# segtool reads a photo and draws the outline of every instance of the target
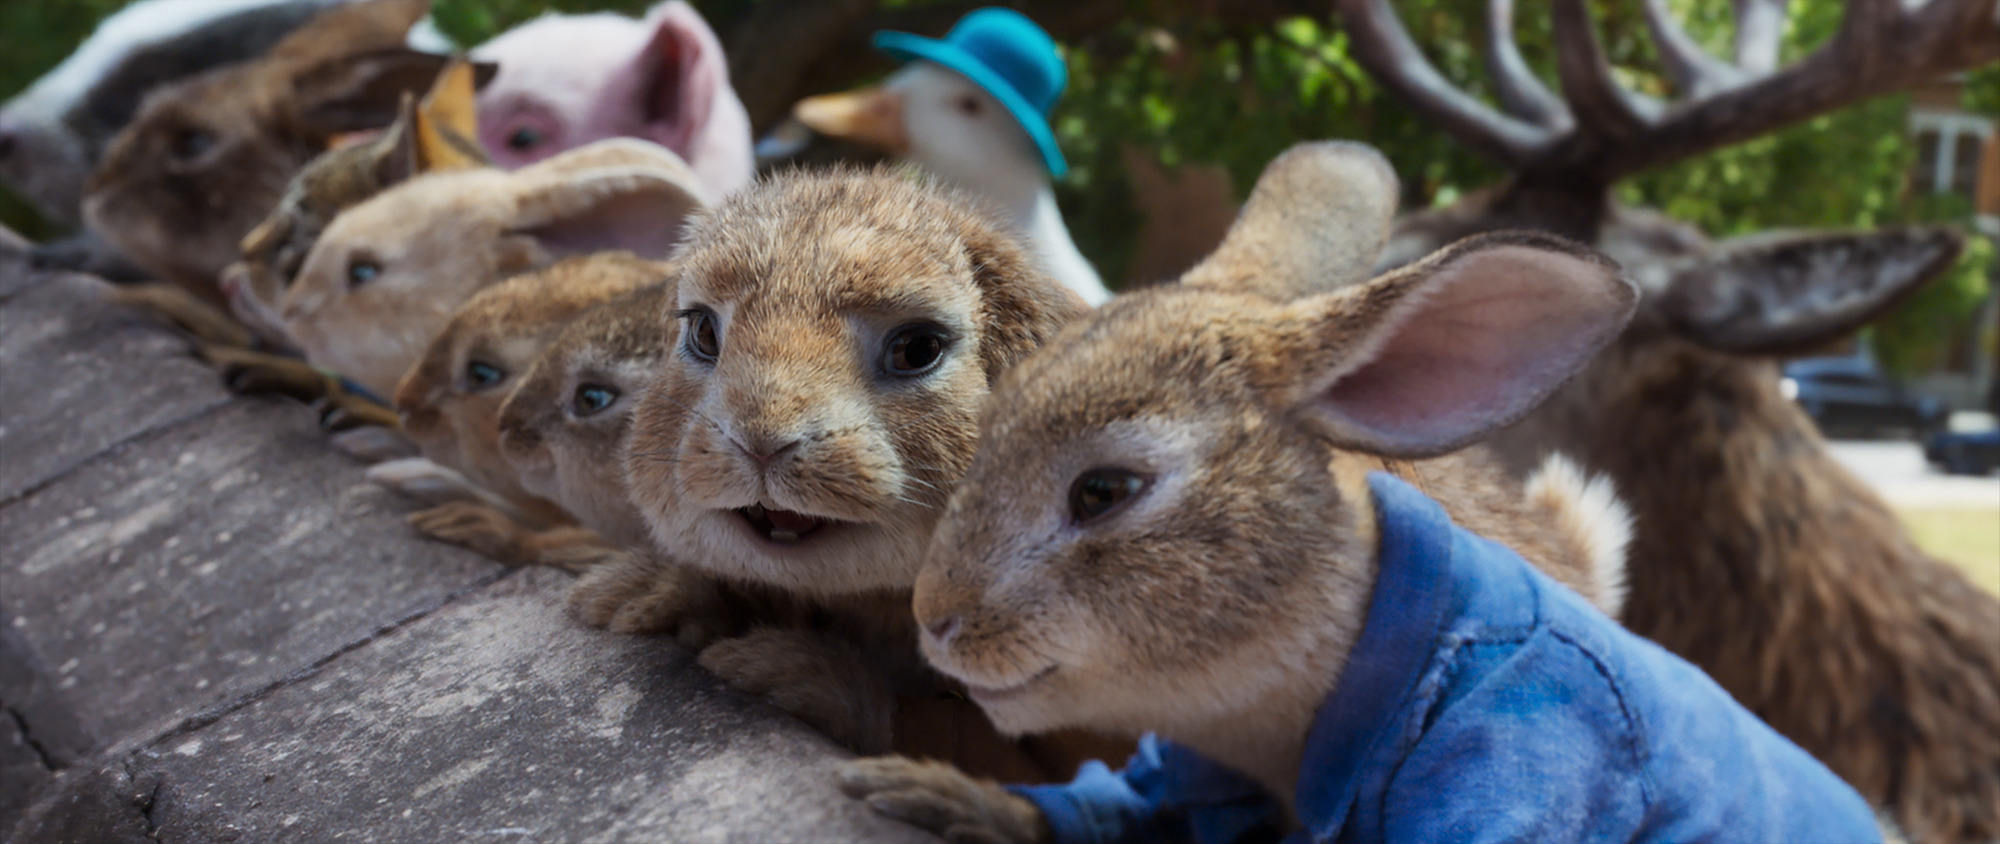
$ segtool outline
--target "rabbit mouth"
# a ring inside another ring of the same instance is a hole
[[[784,545],[798,544],[831,525],[831,520],[800,513],[766,508],[759,503],[735,510],[753,531],[766,540],[775,544]]]

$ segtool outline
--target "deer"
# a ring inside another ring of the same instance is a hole
[[[1734,0],[1734,55],[1727,60],[1705,51],[1671,16],[1665,0],[1643,0],[1643,19],[1675,94],[1669,102],[1643,96],[1616,82],[1585,0],[1551,0],[1558,92],[1532,72],[1513,36],[1513,0],[1489,0],[1484,47],[1498,109],[1454,86],[1425,58],[1387,0],[1336,0],[1355,58],[1391,95],[1462,143],[1511,170],[1511,177],[1456,204],[1404,217],[1378,269],[1405,264],[1457,238],[1495,229],[1536,229],[1588,242],[1626,266],[1643,291],[1638,313],[1623,333],[1544,407],[1491,440],[1519,472],[1556,451],[1611,479],[1636,518],[1622,623],[1699,666],[1755,714],[1828,765],[1918,841],[1967,841],[2000,839],[2000,601],[1917,547],[1882,497],[1834,460],[1814,423],[1781,393],[1775,359],[1841,340],[1950,267],[1963,239],[1949,228],[1907,227],[1868,232],[1770,232],[1716,243],[1694,226],[1613,202],[1611,189],[1625,177],[1749,139],[1845,105],[2000,58],[2000,19],[1991,0],[1848,0],[1837,33],[1800,61],[1779,66],[1786,0]]]

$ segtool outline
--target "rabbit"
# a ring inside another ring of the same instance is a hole
[[[747,185],[755,173],[748,113],[730,83],[728,64],[721,44],[699,12],[682,0],[669,0],[654,7],[641,21],[610,12],[582,15],[544,14],[473,49],[473,57],[501,65],[500,75],[481,95],[480,139],[502,167],[521,167],[582,144],[627,135],[656,141],[686,158],[712,196],[720,198]]]
[[[81,210],[88,226],[157,278],[177,284],[221,305],[216,275],[236,257],[238,241],[278,202],[291,176],[345,133],[382,128],[393,121],[402,92],[423,90],[449,59],[403,47],[410,30],[428,10],[427,0],[363,0],[323,11],[256,60],[225,66],[157,88],[148,95],[129,125],[112,141],[87,185]]]
[[[699,661],[727,681],[773,700],[853,749],[888,747],[892,739],[889,694],[930,695],[937,682],[919,663],[906,602],[918,555],[942,500],[972,450],[976,412],[993,379],[1087,306],[1035,266],[1017,240],[939,188],[878,170],[782,174],[737,193],[697,220],[677,256],[680,269],[673,301],[656,316],[682,325],[636,400],[623,458],[630,497],[651,531],[651,553],[593,571],[574,587],[570,601],[589,619],[625,618],[625,626],[642,629],[663,623],[631,608],[680,606],[647,576],[663,560],[810,607],[815,624],[769,624],[707,646]]]
[[[1154,730],[1122,775],[1093,765],[1071,785],[1005,790],[932,763],[868,759],[845,767],[842,787],[879,809],[962,841],[1231,840],[1292,834],[1285,840],[1872,840],[1874,817],[1853,790],[1752,716],[1691,666],[1615,626],[1629,516],[1614,494],[1558,458],[1521,484],[1477,440],[1531,411],[1618,334],[1637,306],[1637,287],[1609,260],[1583,246],[1542,234],[1500,233],[1461,240],[1406,269],[1367,279],[1395,208],[1396,180],[1379,152],[1355,143],[1300,144],[1271,163],[1218,252],[1174,284],[1127,294],[1073,325],[1001,378],[980,420],[980,447],[933,534],[912,597],[926,659],[964,686],[1005,734],[1078,727],[1123,734]]]
[[[424,172],[482,167],[489,164],[472,138],[476,130],[474,111],[475,68],[462,60],[447,66],[420,103],[403,102],[396,122],[374,140],[335,148],[315,158],[295,175],[277,205],[239,244],[241,258],[227,267],[220,278],[220,288],[233,314],[267,344],[281,348],[291,346],[275,308],[319,236],[338,214],[390,187]]]
[[[321,10],[342,0],[232,0],[197,3],[139,0],[107,18],[65,60],[0,106],[0,179],[50,221],[64,225],[77,224],[82,189],[105,145],[130,121],[147,90],[216,67],[257,57]]]
[[[488,287],[466,301],[398,385],[393,401],[401,414],[401,431],[419,446],[426,458],[461,474],[511,505],[506,515],[531,527],[565,526],[573,521],[555,501],[530,493],[500,449],[499,412],[555,333],[574,317],[589,308],[669,277],[672,267],[619,251],[568,257],[545,268]],[[514,546],[462,540],[479,538],[462,533],[463,507],[445,504],[446,510],[414,514],[411,523],[435,537],[464,543],[497,557],[508,557]],[[531,552],[505,561],[535,563]]]
[[[619,248],[658,258],[672,248],[689,213],[705,204],[705,196],[686,165],[670,151],[642,140],[616,139],[582,147],[512,173],[488,168],[428,173],[396,186],[340,214],[318,239],[278,307],[286,333],[314,364],[336,370],[377,395],[388,395],[453,313],[472,294],[511,275],[543,266],[566,254]]]
[[[618,547],[643,548],[651,544],[646,523],[629,496],[619,455],[643,387],[677,341],[679,321],[663,318],[677,292],[673,278],[667,278],[579,314],[555,334],[499,410],[500,450],[527,492],[557,502],[580,522]]]

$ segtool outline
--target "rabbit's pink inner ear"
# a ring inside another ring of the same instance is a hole
[[[1524,416],[1588,362],[1628,322],[1637,301],[1636,289],[1607,261],[1589,254],[1504,242],[1454,251],[1461,253],[1410,268],[1416,279],[1391,276],[1370,284],[1397,297],[1373,319],[1354,317],[1355,297],[1337,301],[1324,327],[1350,336],[1322,338],[1349,350],[1333,378],[1309,395],[1307,412],[1344,446],[1396,457],[1419,457],[1451,451]]]
[[[655,28],[647,48],[640,53],[632,72],[642,81],[638,88],[648,137],[684,155],[690,154],[694,140],[706,125],[719,89],[725,82],[727,72],[720,49],[697,12],[683,3],[672,3],[655,13]]]
[[[545,181],[528,188],[519,199],[518,214],[512,230],[535,238],[548,253],[565,254],[624,249],[649,258],[665,258],[679,241],[692,214],[703,205],[698,193],[691,189],[682,174],[644,168],[618,168]]]
[[[1700,344],[1727,352],[1774,355],[1808,350],[1833,342],[1855,331],[1928,282],[1942,276],[1954,264],[1965,242],[1962,235],[1945,227],[1912,227],[1864,233],[1815,234],[1726,244],[1676,273],[1659,299],[1659,308],[1676,331]]]

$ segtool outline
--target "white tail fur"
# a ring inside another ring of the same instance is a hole
[[[1632,520],[1629,510],[1618,498],[1608,477],[1587,478],[1572,462],[1558,454],[1551,454],[1527,481],[1526,494],[1530,506],[1549,511],[1557,527],[1588,559],[1594,588],[1587,596],[1599,609],[1615,619],[1619,615],[1626,593],[1626,551],[1632,535]]]

